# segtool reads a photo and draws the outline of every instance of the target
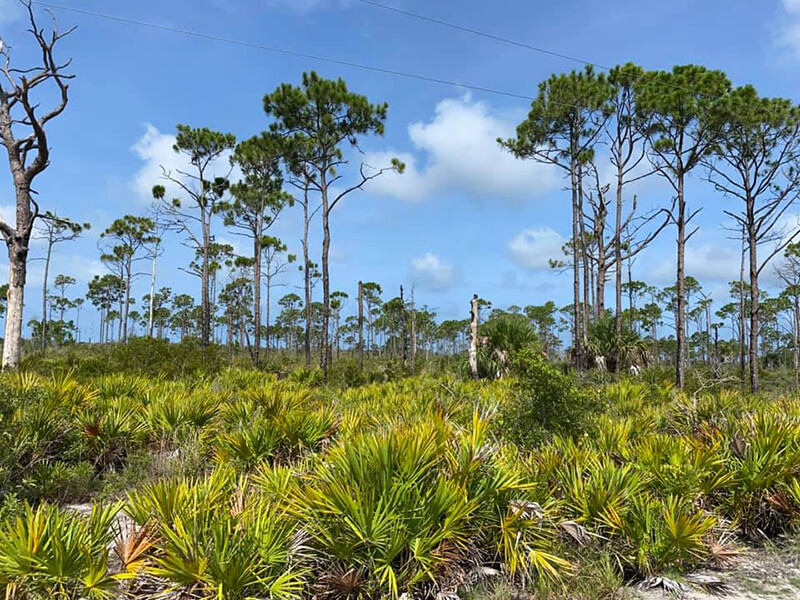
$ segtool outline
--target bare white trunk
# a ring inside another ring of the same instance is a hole
[[[471,375],[474,378],[478,378],[478,364],[477,357],[478,335],[478,297],[475,293],[471,302],[470,342],[469,353],[469,363]]]
[[[2,369],[14,369],[20,366],[21,359],[21,346],[23,321],[24,290],[26,270],[26,263],[24,259],[19,265],[15,259],[17,252],[9,251],[9,257],[10,261],[8,290],[7,295],[7,306],[2,363]]]

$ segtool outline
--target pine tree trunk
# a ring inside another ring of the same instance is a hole
[[[47,327],[48,323],[47,310],[48,282],[49,278],[49,270],[53,244],[52,237],[48,241],[48,247],[46,256],[43,281],[42,302],[41,342],[41,349],[45,351],[47,344]]]
[[[754,229],[751,225],[748,237],[749,253],[750,297],[751,302],[750,317],[750,338],[749,357],[750,391],[755,394],[759,392],[760,387],[759,376],[758,350],[759,318],[759,304],[757,242],[756,234]],[[754,202],[751,198],[748,202],[748,220],[752,224],[754,206]]]
[[[582,176],[579,174],[577,182],[578,186],[578,193],[579,223],[581,258],[583,265],[583,292],[582,317],[582,342],[584,348],[588,347],[588,334],[591,286],[590,279],[592,268],[589,263],[587,241],[584,221],[582,191]]]
[[[271,350],[270,319],[271,288],[271,280],[272,276],[271,275],[267,277],[266,286],[265,321],[265,353],[268,358]]]
[[[210,268],[210,258],[209,254],[210,246],[210,224],[208,221],[209,217],[203,213],[202,216],[202,233],[203,237],[202,260],[201,295],[201,344],[203,348],[207,348],[210,344],[210,326],[211,316],[209,290]]]
[[[305,355],[306,369],[311,369],[311,335],[312,319],[311,304],[312,300],[311,295],[311,280],[309,266],[308,235],[309,235],[309,220],[307,191],[306,194],[306,200],[303,206],[304,212],[303,257],[304,255],[304,282],[305,304],[305,318],[306,322],[305,333]]]
[[[260,361],[261,339],[261,315],[262,317],[261,298],[262,260],[261,251],[261,229],[263,228],[261,224],[261,215],[259,215],[256,227],[257,233],[254,237],[254,264],[253,268],[254,282],[254,301],[253,305],[254,323],[254,348],[252,353],[254,365],[257,367]]]
[[[363,373],[364,361],[364,325],[363,302],[363,285],[362,281],[358,281],[358,316],[359,338],[359,368]]]
[[[156,245],[153,256],[151,269],[150,292],[148,315],[148,338],[153,339],[154,321],[155,284],[157,264],[158,246]]]
[[[685,362],[686,358],[685,339],[685,262],[686,222],[683,174],[678,176],[678,193],[677,246],[677,280],[676,285],[677,289],[676,310],[676,385],[677,389],[683,389],[685,384]]]
[[[706,332],[706,341],[705,346],[706,350],[707,362],[711,362],[712,357],[711,342],[711,334],[710,336],[711,325],[710,321],[711,319],[710,308],[710,304],[706,304],[706,322],[705,326]]]
[[[329,335],[330,311],[329,251],[330,247],[330,234],[328,192],[324,171],[322,177],[322,217],[323,233],[322,256],[321,255],[322,267],[323,303],[321,342],[322,347],[321,356],[321,366],[323,373],[323,381],[327,384],[328,378],[328,371],[330,358]]]
[[[796,292],[794,295],[794,308],[793,339],[795,382],[795,388],[800,390],[800,348],[798,344],[800,336],[800,296]]]
[[[411,299],[411,372],[414,373],[415,365],[415,361],[417,350],[417,342],[416,319],[416,313],[414,301],[414,290],[412,286]]]
[[[581,369],[583,365],[580,326],[580,273],[578,243],[579,233],[578,221],[579,215],[579,208],[577,195],[578,189],[576,179],[575,166],[574,162],[570,172],[571,178],[572,204],[572,251],[573,273],[573,341],[574,366]]]
[[[745,256],[744,239],[740,264],[740,276],[738,289],[739,297],[739,322],[738,326],[739,338],[739,359],[740,381],[743,387],[745,383],[745,339],[746,335],[745,328],[745,306],[743,286],[744,282]]]
[[[125,284],[125,297],[124,314],[121,313],[123,322],[122,335],[121,341],[126,344],[128,340],[128,324],[130,305],[130,294],[132,275],[131,270],[132,268],[130,263],[127,268]]]
[[[618,338],[621,334],[622,328],[622,223],[623,193],[623,175],[622,170],[620,167],[617,177],[615,224],[614,260],[615,266],[615,327]]]

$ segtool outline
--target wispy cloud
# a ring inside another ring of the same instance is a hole
[[[780,17],[777,41],[779,45],[787,49],[797,57],[800,57],[800,0],[780,0]]]
[[[457,284],[459,279],[459,273],[457,269],[444,261],[436,255],[428,251],[427,253],[411,260],[410,267],[411,280],[422,289],[435,292],[442,292],[447,291]]]
[[[509,241],[508,248],[514,261],[523,268],[534,270],[543,270],[549,268],[549,260],[554,259],[561,259],[563,255],[562,247],[566,241],[562,235],[549,227],[524,229]]]

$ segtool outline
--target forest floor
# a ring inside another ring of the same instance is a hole
[[[683,591],[677,593],[665,591],[661,586],[646,590],[638,589],[631,589],[630,598],[638,600],[662,600],[680,598],[687,600],[718,600],[722,598],[728,600],[767,600],[800,599],[800,539],[782,546],[747,550],[727,568],[716,570],[703,570],[688,576],[682,584]]]

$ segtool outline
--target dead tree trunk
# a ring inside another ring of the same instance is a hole
[[[477,358],[478,336],[478,322],[479,318],[478,305],[478,295],[474,294],[471,303],[470,338],[469,355],[469,362],[470,372],[473,379],[478,379],[478,362]]]
[[[0,43],[0,112],[0,141],[6,150],[15,192],[15,222],[13,227],[0,218],[0,235],[7,246],[9,262],[9,278],[2,369],[15,368],[20,364],[23,321],[24,290],[27,276],[27,261],[33,224],[40,213],[32,195],[33,180],[50,165],[50,148],[45,126],[64,111],[68,102],[68,86],[66,81],[73,76],[64,73],[71,61],[58,64],[54,57],[54,48],[58,41],[70,33],[72,28],[62,35],[55,24],[49,36],[37,25],[30,1],[24,2],[27,9],[31,35],[35,38],[42,63],[39,67],[29,68],[11,67],[10,48]],[[35,88],[48,82],[55,83],[56,106],[48,112],[37,113],[41,102],[30,97]],[[30,132],[24,137],[16,137],[22,128]],[[15,109],[22,114],[11,114]]]

